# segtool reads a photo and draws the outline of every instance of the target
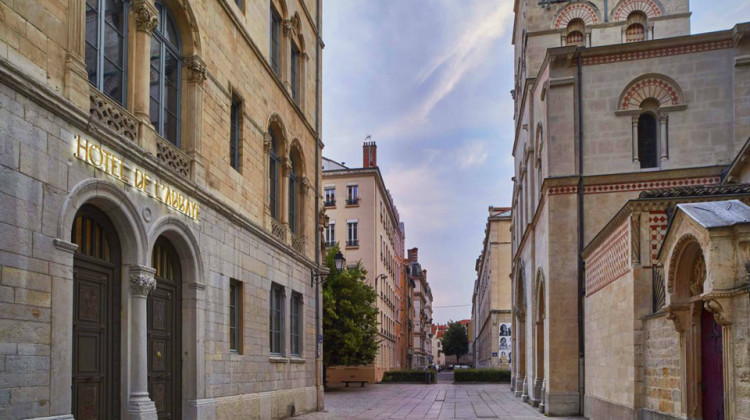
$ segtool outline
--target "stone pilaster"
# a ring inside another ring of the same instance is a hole
[[[150,86],[150,55],[151,37],[158,24],[158,12],[152,0],[136,0],[134,4],[134,12],[136,32],[135,37],[134,63],[133,90],[133,112],[136,117],[145,124],[150,124],[150,117],[149,110],[150,104],[149,100]]]
[[[184,114],[192,116],[186,122],[182,136],[183,142],[183,148],[191,160],[191,175],[193,180],[200,185],[205,186],[205,174],[201,144],[200,140],[202,131],[203,112],[204,82],[207,78],[208,72],[205,64],[198,54],[185,58],[184,63],[187,75],[187,88],[185,93],[184,110]]]
[[[88,111],[89,107],[89,92],[88,75],[85,62],[85,0],[69,0],[68,5],[68,46],[65,63],[64,89],[64,93],[66,97],[84,110]]]
[[[668,150],[668,113],[660,113],[659,118],[659,123],[660,135],[659,139],[660,143],[660,154],[661,160],[667,160],[669,157]]]
[[[148,376],[147,321],[147,295],[156,288],[156,282],[154,278],[155,270],[149,267],[141,266],[130,266],[129,276],[131,315],[130,370],[131,381],[127,408],[128,418],[133,420],[138,419],[157,419],[157,414],[155,404],[149,397],[148,390]]]

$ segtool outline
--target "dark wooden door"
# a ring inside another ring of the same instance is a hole
[[[181,419],[181,272],[177,255],[173,247],[166,238],[160,237],[155,244],[152,257],[152,263],[156,271],[157,288],[148,295],[148,387],[150,397],[155,403],[159,419]]]
[[[92,206],[83,206],[76,216],[72,231],[72,241],[79,245],[74,258],[73,283],[73,339],[72,412],[75,418],[81,420],[106,419],[120,419],[120,288],[119,245],[116,233],[104,214]]]
[[[714,316],[709,312],[704,309],[701,315],[701,350],[702,382],[701,386],[702,390],[702,410],[703,420],[724,420],[724,395],[722,345],[722,332],[721,327],[715,320]]]

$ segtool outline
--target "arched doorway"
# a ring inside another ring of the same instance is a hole
[[[78,211],[72,224],[71,241],[79,246],[74,254],[73,277],[73,331],[72,386],[72,414],[77,419],[120,419],[120,352],[121,260],[120,240],[112,223],[106,214],[91,204],[84,204]]]
[[[147,311],[148,385],[149,397],[154,401],[159,419],[181,419],[181,370],[182,318],[181,314],[182,288],[182,272],[177,252],[171,242],[162,235],[156,241],[152,253],[152,266],[155,270],[156,289],[148,295]]]

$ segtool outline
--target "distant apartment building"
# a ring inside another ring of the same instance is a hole
[[[413,248],[408,251],[409,264],[408,273],[410,282],[413,283],[412,302],[413,319],[412,342],[413,349],[410,366],[412,368],[419,368],[430,365],[432,362],[431,323],[432,325],[432,301],[433,299],[431,289],[427,280],[427,270],[422,269],[418,257],[418,248]]]
[[[510,279],[511,265],[511,249],[510,239],[511,209],[503,207],[490,207],[486,225],[482,251],[476,262],[475,268],[477,273],[472,300],[472,330],[473,352],[476,367],[492,367],[509,368],[512,361],[511,346],[511,283]]]
[[[401,368],[401,359],[397,350],[400,343],[396,334],[400,331],[402,277],[402,263],[404,255],[404,228],[391,195],[387,189],[377,164],[377,147],[375,142],[365,142],[363,146],[363,164],[361,168],[352,168],[323,157],[323,177],[324,207],[329,220],[324,232],[325,243],[329,246],[338,243],[348,262],[361,262],[367,271],[367,282],[376,292],[378,296],[380,349],[373,365],[359,367],[357,373],[362,379],[377,382],[382,379],[383,372]],[[334,381],[338,373],[336,368],[327,370],[328,377]]]
[[[442,336],[447,328],[446,325],[433,324],[431,327],[432,339],[432,355],[433,357],[432,362],[437,365],[445,366],[445,355],[442,348],[442,344],[441,340]]]

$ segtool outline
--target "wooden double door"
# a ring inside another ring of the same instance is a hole
[[[121,309],[122,295],[120,242],[112,223],[104,213],[92,205],[83,205],[76,215],[72,229],[71,240],[79,246],[74,257],[73,284],[73,333],[72,414],[78,420],[121,419]],[[150,398],[154,401],[159,419],[181,419],[181,290],[181,271],[176,251],[169,241],[162,237],[157,240],[153,250],[152,263],[156,271],[157,288],[148,295],[147,312],[148,389]]]
[[[178,255],[168,239],[161,237],[155,243],[152,256],[152,267],[156,269],[156,289],[149,294],[147,307],[148,337],[148,389],[150,397],[155,403],[159,419],[181,419],[181,341],[181,330],[182,326],[181,307],[182,279]]]

